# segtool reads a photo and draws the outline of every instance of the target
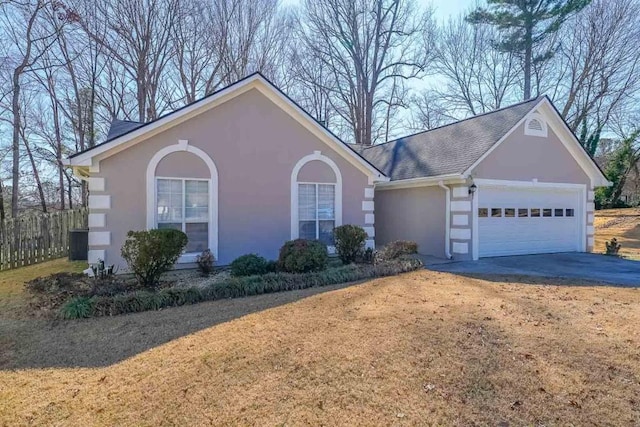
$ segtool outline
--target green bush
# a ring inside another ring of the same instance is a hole
[[[109,297],[105,296],[97,296],[90,298],[75,298],[69,301],[61,308],[61,313],[64,318],[80,318],[94,316],[107,316],[161,309],[167,307],[186,305],[206,301],[240,297],[345,283],[397,274],[422,268],[423,264],[418,259],[399,259],[375,265],[359,265],[353,264],[306,274],[270,273],[260,276],[233,277],[202,288],[166,288],[156,292],[142,291]]]
[[[271,270],[273,267],[273,263],[271,263],[263,257],[256,254],[246,254],[235,259],[230,265],[232,276],[237,277],[256,275],[262,275],[275,270]]]
[[[606,250],[605,254],[607,255],[614,256],[619,256],[619,250],[621,249],[621,245],[622,244],[618,243],[617,238],[613,238],[611,241],[607,241],[605,242]]]
[[[68,319],[74,319],[87,318],[95,315],[94,312],[94,299],[85,297],[75,297],[70,300],[65,304],[61,308],[61,314],[63,318]]]
[[[186,234],[181,231],[173,229],[154,229],[141,231],[128,231],[127,238],[121,250],[121,254],[140,285],[145,288],[151,288],[156,286],[162,274],[172,268],[182,253],[188,241]]]
[[[391,242],[386,245],[379,251],[375,255],[374,259],[376,263],[394,260],[404,256],[417,253],[418,247],[417,242],[409,241],[400,240]]]
[[[293,273],[304,273],[325,270],[328,263],[328,257],[327,246],[322,242],[315,240],[296,239],[285,243],[280,250],[278,262],[278,267],[281,271]]]
[[[355,262],[364,249],[367,234],[363,228],[359,226],[347,224],[334,228],[334,238],[337,255],[344,264],[349,264]]]
[[[215,263],[215,257],[209,248],[204,251],[199,255],[198,254],[196,261],[198,269],[202,275],[207,276],[213,271]]]

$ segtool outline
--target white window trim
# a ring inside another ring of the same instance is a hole
[[[313,151],[315,153],[305,156],[297,162],[292,171],[291,178],[291,240],[299,238],[299,216],[298,209],[299,203],[298,184],[307,182],[298,182],[298,175],[303,166],[310,162],[315,160],[323,162],[329,166],[334,172],[336,180],[334,183],[316,183],[319,184],[335,184],[335,227],[342,225],[342,175],[336,163],[331,159],[326,156],[322,155],[320,151]],[[329,249],[331,252],[334,248],[330,247]]]
[[[217,259],[221,259],[218,250],[218,172],[215,164],[211,158],[202,150],[196,147],[189,145],[187,140],[180,140],[177,144],[165,147],[156,153],[149,162],[146,173],[147,195],[147,214],[146,223],[147,229],[152,229],[156,227],[156,178],[155,174],[158,165],[163,158],[172,153],[183,151],[189,152],[201,158],[209,168],[210,175],[209,182],[209,248],[213,253]],[[184,254],[178,261],[178,263],[190,263],[195,262],[197,254]],[[176,179],[192,179],[196,180],[200,178],[181,177]]]
[[[525,135],[531,136],[542,137],[548,137],[548,131],[547,122],[541,114],[537,113],[531,113],[527,118],[525,122],[524,131]],[[534,120],[539,122],[542,128],[541,130],[531,129],[529,127],[530,122]]]

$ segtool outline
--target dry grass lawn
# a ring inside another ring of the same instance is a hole
[[[88,368],[69,366],[0,371],[0,420],[6,425],[457,425],[636,425],[640,424],[640,289],[591,286],[569,286],[577,283],[546,279],[485,277],[481,279],[421,271],[321,293],[279,306],[195,331],[107,366]],[[80,351],[66,333],[68,329],[92,336],[103,334],[103,347],[85,346],[85,352],[112,353],[109,335],[125,329],[132,333],[130,340],[146,340],[146,323],[156,326],[159,317],[168,330],[223,310],[229,304],[259,305],[290,292],[229,301],[219,301],[157,312],[66,323],[48,331],[66,336],[70,351]]]
[[[615,238],[623,245],[619,253],[626,258],[640,260],[640,208],[633,208],[631,209],[613,209],[597,211],[594,220],[596,232],[594,250],[597,252],[605,252],[605,242]]]

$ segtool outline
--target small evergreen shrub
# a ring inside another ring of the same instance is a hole
[[[232,276],[237,277],[256,275],[262,275],[269,272],[273,265],[263,257],[256,254],[246,254],[235,259],[230,265]]]
[[[157,285],[162,274],[172,268],[182,253],[188,241],[186,234],[181,231],[173,229],[154,229],[141,231],[128,231],[126,240],[121,249],[121,254],[142,288],[152,288]]]
[[[201,253],[203,254],[198,255],[196,259],[197,267],[199,271],[202,275],[207,276],[213,272],[215,263],[215,257],[209,248]]]
[[[334,238],[337,255],[344,264],[349,264],[355,262],[360,254],[364,249],[367,234],[363,228],[359,226],[347,224],[334,228]]]
[[[63,318],[68,319],[75,319],[86,318],[90,317],[94,315],[94,302],[93,298],[83,297],[74,297],[61,307],[61,314]]]
[[[413,254],[417,253],[418,247],[417,242],[409,241],[399,240],[391,242],[386,245],[379,251],[375,255],[375,262],[383,262],[397,259],[407,255]]]
[[[114,296],[77,297],[67,301],[61,310],[61,315],[66,319],[96,316],[108,316],[145,311],[198,303],[198,302],[241,297],[268,293],[303,289],[320,286],[325,286],[393,275],[422,268],[423,264],[418,259],[398,259],[396,260],[375,265],[359,265],[353,264],[305,274],[280,273],[270,273],[260,276],[231,277],[203,288],[196,287],[188,288],[167,288],[156,291],[140,291]]]
[[[278,262],[278,270],[291,273],[304,273],[324,270],[327,266],[328,262],[328,255],[327,246],[322,242],[315,240],[296,239],[285,243],[280,250]]]
[[[606,248],[606,255],[614,256],[618,256],[619,255],[619,251],[621,248],[621,244],[619,243],[618,242],[616,238],[614,238],[610,241],[605,242]]]

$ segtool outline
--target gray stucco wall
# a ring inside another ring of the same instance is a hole
[[[342,223],[366,226],[363,205],[366,188],[372,189],[365,174],[320,140],[260,92],[253,89],[221,105],[112,156],[100,160],[100,171],[92,176],[104,179],[105,191],[93,191],[91,195],[111,195],[110,209],[92,209],[92,213],[104,213],[106,218],[105,227],[91,227],[91,231],[109,232],[110,244],[90,244],[90,250],[105,250],[106,262],[126,267],[119,253],[128,231],[146,229],[146,170],[150,160],[156,152],[181,140],[206,152],[215,163],[218,171],[218,225],[219,237],[218,264],[227,264],[240,255],[253,252],[274,260],[283,242],[291,238],[291,176],[293,168],[300,159],[317,151],[335,162],[342,175]],[[198,157],[185,151],[166,156],[156,168],[156,176],[197,177],[208,177],[208,168]],[[324,163],[313,162],[302,168],[302,179],[322,182],[336,182],[333,173]]]
[[[380,246],[395,240],[411,240],[418,243],[420,253],[444,258],[445,220],[445,192],[442,188],[435,186],[387,190],[377,189],[375,193],[375,214],[376,244]]]

